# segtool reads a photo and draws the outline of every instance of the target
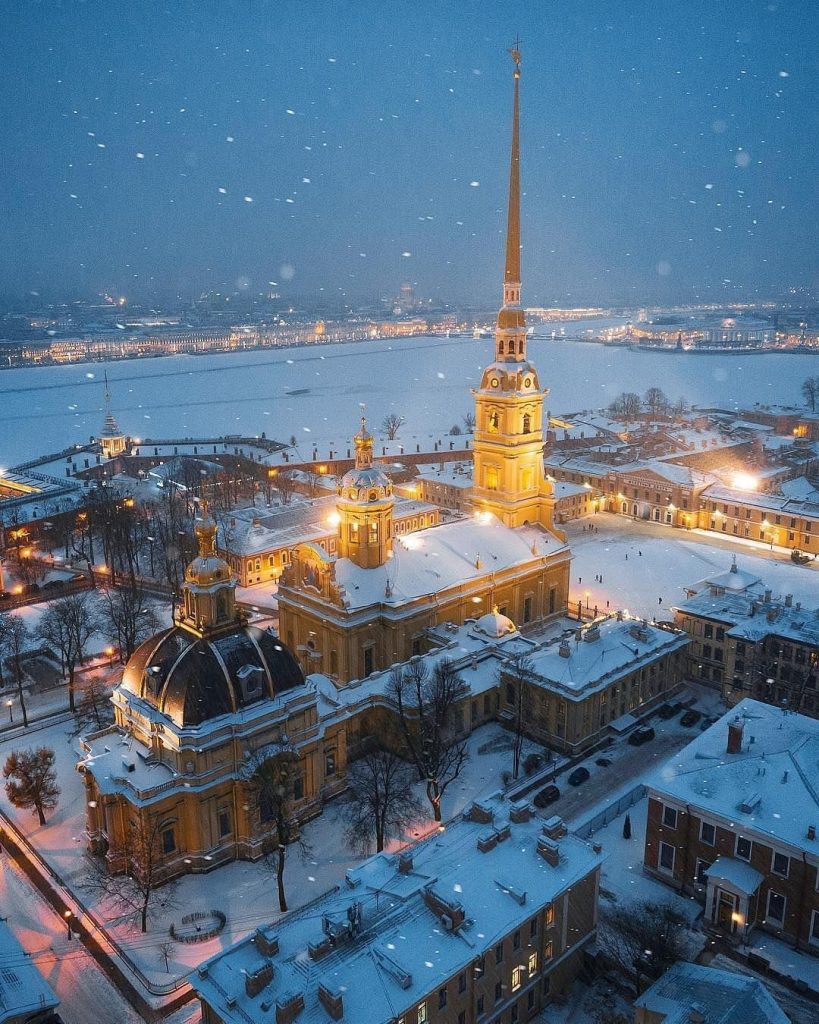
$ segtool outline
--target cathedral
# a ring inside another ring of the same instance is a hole
[[[519,54],[515,51],[513,116],[503,303],[497,318],[494,359],[486,368],[475,392],[474,483],[471,496],[472,518],[397,536],[392,523],[393,497],[390,480],[373,462],[373,440],[364,422],[355,438],[356,466],[343,477],[338,489],[336,554],[331,554],[314,544],[299,545],[279,582],[280,633],[307,672],[322,672],[340,686],[426,651],[425,631],[446,621],[461,624],[496,609],[524,628],[562,614],[567,606],[570,553],[563,534],[553,525],[554,489],[543,473],[543,395],[536,370],[527,357],[527,332],[521,300],[520,227]]]
[[[273,809],[260,797],[259,768],[286,762],[289,814],[300,822],[320,813],[324,801],[345,789],[347,753],[380,728],[365,692],[387,668],[442,645],[440,628],[470,624],[482,647],[566,613],[571,555],[564,535],[553,525],[554,495],[543,469],[543,391],[527,353],[527,334],[520,293],[519,54],[514,50],[514,104],[503,303],[497,319],[494,356],[475,391],[474,481],[470,517],[418,529],[394,517],[396,501],[390,477],[374,461],[372,436],[363,417],[355,441],[355,465],[339,482],[334,516],[335,544],[303,543],[296,547],[279,583],[279,634],[251,625],[235,600],[236,576],[216,549],[216,525],[205,507],[195,525],[199,553],[187,568],[173,626],[144,642],[133,654],[113,695],[115,725],[83,738],[84,757],[78,766],[86,781],[88,842],[112,872],[143,872],[149,860],[162,879],[264,854],[272,842]],[[471,729],[497,712],[499,700],[484,692],[482,706],[468,694],[462,729]],[[120,435],[109,409],[104,435],[115,445]],[[379,693],[380,714],[394,713]]]

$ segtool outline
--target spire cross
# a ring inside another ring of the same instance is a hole
[[[520,68],[521,60],[520,46],[521,42],[519,34],[516,34],[516,38],[509,51],[516,66],[516,69]]]

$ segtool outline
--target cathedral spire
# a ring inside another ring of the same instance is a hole
[[[510,51],[514,65],[514,89],[508,203],[506,253],[503,289],[503,305],[498,316],[496,335],[496,359],[505,362],[522,362],[526,360],[526,332],[524,314],[520,306],[521,292],[520,249],[521,242],[520,223],[520,153],[519,120],[520,43],[517,39]]]

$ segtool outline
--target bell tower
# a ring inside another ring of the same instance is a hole
[[[200,518],[195,521],[194,528],[198,544],[198,555],[187,567],[181,589],[181,610],[176,620],[178,624],[199,635],[234,628],[237,622],[244,619],[244,614],[236,607],[235,596],[236,581],[228,564],[216,553],[216,538],[217,526],[203,501]]]
[[[525,315],[521,303],[520,238],[520,158],[519,115],[520,51],[517,44],[510,52],[514,63],[514,89],[506,248],[502,306],[498,315],[495,332],[495,360],[484,370],[480,387],[474,391],[476,423],[474,438],[473,504],[477,510],[490,511],[510,528],[536,522],[552,530],[554,501],[551,484],[545,479],[543,467],[543,400],[549,389],[541,390],[536,370],[528,360]]]
[[[362,415],[360,431],[353,438],[355,446],[355,466],[344,475],[338,488],[339,542],[339,555],[352,561],[364,569],[383,565],[390,556],[392,549],[392,520],[394,501],[392,483],[388,476],[373,463],[373,438],[366,426],[366,420]]]
[[[111,399],[106,371],[104,378],[105,419],[101,435],[99,439],[103,456],[107,458],[113,458],[123,452],[126,446],[126,438],[117,423],[111,409]]]

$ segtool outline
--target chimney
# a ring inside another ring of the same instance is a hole
[[[784,600],[785,607],[789,608],[792,607],[793,601],[793,594],[786,594]]]
[[[741,717],[738,714],[728,725],[727,753],[732,754],[740,753],[742,748],[742,744],[744,723]]]
[[[701,1006],[697,1004],[694,1004],[690,1007],[688,1019],[691,1024],[705,1024],[705,1016]]]
[[[772,590],[767,588],[764,592],[764,599],[765,603],[769,603],[772,599]]]
[[[278,934],[269,927],[258,927],[253,937],[253,942],[260,954],[266,957],[272,957],[278,953],[279,947]]]
[[[565,658],[571,658],[571,648],[567,640],[563,639],[560,643],[558,652],[560,657]]]
[[[796,602],[795,605],[795,609],[797,612],[801,610],[801,602]]]
[[[537,852],[546,862],[555,867],[559,866],[559,847],[557,842],[545,836],[540,836],[537,842]]]
[[[296,1018],[304,1007],[304,994],[300,991],[292,991],[283,994],[276,999],[276,1024],[291,1024]]]
[[[341,990],[333,987],[326,981],[321,981],[318,987],[318,998],[324,1008],[333,1020],[340,1020],[343,1016],[343,994]]]
[[[274,973],[274,969],[272,964],[268,963],[259,967],[253,972],[247,972],[245,975],[245,984],[246,994],[250,999],[257,995],[272,981]]]
[[[409,874],[413,868],[413,855],[409,852],[399,854],[398,869],[400,874],[405,875]]]
[[[816,829],[815,825],[811,824],[812,825],[808,825],[807,832],[807,838],[810,840],[815,840],[816,836]]]

